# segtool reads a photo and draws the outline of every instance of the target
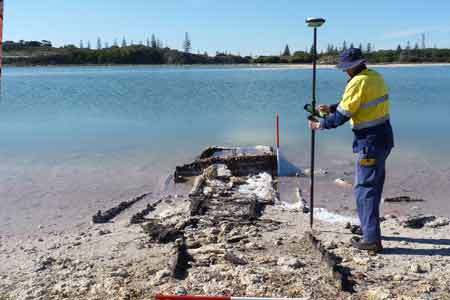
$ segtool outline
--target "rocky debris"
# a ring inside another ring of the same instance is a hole
[[[325,241],[323,244],[324,247],[328,250],[332,250],[338,248],[338,245],[333,241]]]
[[[158,220],[155,219],[147,222],[141,226],[144,232],[148,234],[151,240],[160,243],[167,243],[175,241],[183,236],[183,232],[173,226],[163,224]]]
[[[399,219],[400,224],[404,227],[417,229],[421,228],[425,226],[425,224],[430,223],[436,219],[436,217],[435,216],[427,215],[419,215],[417,216],[410,216],[402,218]]]
[[[112,233],[111,230],[105,229],[101,229],[98,231],[98,235],[100,236],[110,234]]]
[[[353,287],[354,283],[351,278],[349,269],[340,265],[342,259],[326,249],[322,244],[322,242],[315,237],[310,232],[306,232],[306,240],[310,242],[314,250],[320,255],[321,259],[326,265],[329,269],[332,277],[335,281],[336,284],[339,289],[350,292],[353,291]]]
[[[132,215],[131,219],[130,220],[130,224],[138,224],[142,223],[146,221],[145,216],[147,216],[150,212],[154,211],[159,204],[166,199],[159,199],[159,200],[152,204],[147,204],[147,206],[142,210]]]
[[[116,277],[125,278],[129,277],[129,274],[127,270],[125,269],[120,269],[115,271],[114,271],[110,273],[111,278],[112,277]]]
[[[414,273],[421,273],[422,271],[422,270],[419,264],[415,263],[414,263],[410,266],[409,270]]]
[[[328,170],[324,169],[315,169],[314,171],[314,175],[317,176],[324,176],[328,174]],[[304,170],[304,175],[306,176],[310,176],[311,172],[311,169],[308,168]]]
[[[409,271],[413,273],[424,273],[431,272],[432,270],[432,264],[429,262],[423,264],[415,263],[411,264],[410,268],[409,266]]]
[[[195,178],[194,183],[192,187],[191,191],[189,194],[189,196],[197,196],[201,194],[203,190],[203,186],[205,181],[205,177],[201,174]]]
[[[190,268],[190,264],[193,260],[192,256],[188,253],[184,238],[178,238],[175,242],[173,253],[171,258],[169,262],[169,269],[173,278],[180,279],[185,279],[187,276],[187,269]]]
[[[396,274],[391,278],[395,281],[402,281],[404,277],[403,276],[399,274]]]
[[[230,182],[231,182],[233,186],[240,185],[242,185],[246,183],[247,181],[247,177],[241,177],[243,176],[239,177],[233,176],[231,177],[230,178]]]
[[[416,198],[412,198],[408,196],[397,196],[399,197],[384,198],[384,202],[388,203],[392,203],[409,202],[423,202],[424,200],[425,199]]]
[[[381,288],[376,288],[378,289],[373,289],[366,292],[366,296],[368,300],[386,300],[391,299],[391,294],[388,290]]]
[[[229,243],[236,243],[242,240],[247,238],[249,236],[245,235],[234,235],[236,236],[232,236],[226,239],[226,242]]]
[[[189,201],[190,199],[190,209],[189,207],[190,212],[190,216],[204,215],[206,213],[207,209],[207,199],[203,197],[199,196],[190,196]]]
[[[273,204],[273,203],[277,197],[276,193],[273,187],[273,183],[272,176],[269,174],[264,172],[259,174],[255,176],[252,176],[247,179],[247,183],[239,187],[239,193],[244,194],[244,195],[248,194],[256,196],[258,200],[263,201],[269,204]]]
[[[52,266],[55,262],[55,259],[52,257],[49,256],[45,257],[41,257],[37,263],[35,268],[34,271],[36,272],[40,272],[52,267]]]
[[[345,226],[345,229],[349,229],[352,234],[361,235],[362,235],[362,230],[360,225],[352,224],[349,222],[347,222]]]
[[[227,251],[224,256],[224,259],[227,261],[231,262],[232,264],[239,265],[246,265],[248,262],[244,259],[237,256],[237,255],[230,251]]]
[[[425,223],[426,228],[427,227],[434,228],[446,226],[450,224],[450,219],[442,217],[437,217],[436,219],[430,222]]]
[[[299,202],[298,201],[299,205],[298,206],[301,212],[306,213],[304,214],[309,213],[309,208],[307,202],[303,196],[302,195],[301,189],[297,187],[296,189],[296,193],[295,194]]]
[[[342,178],[336,178],[334,182],[338,185],[342,187],[350,187],[353,185],[350,183],[346,180]]]
[[[164,240],[171,242],[176,238],[175,244],[182,242],[182,246],[174,246],[169,256],[168,272],[158,273],[152,281],[154,285],[163,289],[168,285],[172,294],[175,287],[170,278],[178,278],[190,292],[199,294],[223,292],[237,294],[265,295],[269,292],[271,294],[286,294],[286,283],[292,287],[289,295],[298,296],[301,292],[293,287],[298,285],[298,280],[289,280],[295,272],[297,278],[310,267],[298,258],[291,256],[280,259],[272,256],[263,259],[260,251],[271,251],[274,245],[267,245],[261,240],[262,234],[279,230],[282,223],[272,219],[262,218],[265,207],[274,203],[277,195],[271,175],[267,173],[247,176],[245,181],[232,176],[227,170],[226,166],[218,166],[213,164],[198,176],[195,185],[189,197],[190,203],[189,209],[181,218],[185,220],[184,226],[174,225],[169,214],[164,220],[154,220],[145,227],[147,233],[153,232],[152,242],[160,243]],[[305,242],[281,243],[281,237],[278,247],[305,247],[301,250],[311,254],[311,245]],[[176,234],[169,239],[162,239],[157,234],[166,231],[171,232],[170,228],[175,229]],[[319,265],[322,256],[311,255]],[[329,270],[321,265],[321,268],[328,278]],[[318,265],[313,265],[317,273]],[[331,287],[335,292],[337,287]]]
[[[228,179],[232,176],[231,172],[225,164],[213,164],[204,170],[205,177],[208,179],[217,179],[221,180]]]
[[[183,296],[188,295],[188,290],[187,292],[186,288],[182,287],[177,287],[175,291],[175,295]]]
[[[277,262],[277,263],[279,266],[283,266],[294,269],[302,268],[304,266],[300,260],[294,257],[280,257]]]
[[[93,223],[106,223],[108,222],[118,215],[123,211],[130,207],[139,201],[152,194],[150,193],[145,193],[132,199],[128,201],[124,201],[122,202],[118,205],[104,212],[103,213],[100,209],[92,218]]]

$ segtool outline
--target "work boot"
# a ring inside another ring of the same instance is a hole
[[[383,247],[381,241],[371,242],[366,241],[358,237],[352,237],[351,242],[353,247],[358,249],[361,250],[366,250],[368,251],[377,253],[382,251],[383,249]]]

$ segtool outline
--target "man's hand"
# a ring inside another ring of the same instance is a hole
[[[318,109],[321,113],[322,112],[329,114],[330,112],[330,106],[326,105],[319,105]]]
[[[311,116],[311,117],[308,118],[308,125],[310,129],[317,130],[322,129],[321,123],[318,120]]]

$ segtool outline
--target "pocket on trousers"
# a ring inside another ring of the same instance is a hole
[[[359,159],[359,165],[362,167],[369,167],[376,166],[377,160],[374,158],[363,158]]]
[[[377,177],[377,161],[375,157],[362,151],[358,154],[357,169],[357,185],[364,186],[372,186],[376,185]]]

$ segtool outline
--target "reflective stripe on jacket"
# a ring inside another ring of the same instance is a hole
[[[388,89],[381,75],[375,71],[369,69],[365,69],[350,80],[347,85],[342,99],[337,108],[337,111],[350,119],[351,125],[354,130],[358,130],[373,127],[385,123],[389,118],[389,102]]]

